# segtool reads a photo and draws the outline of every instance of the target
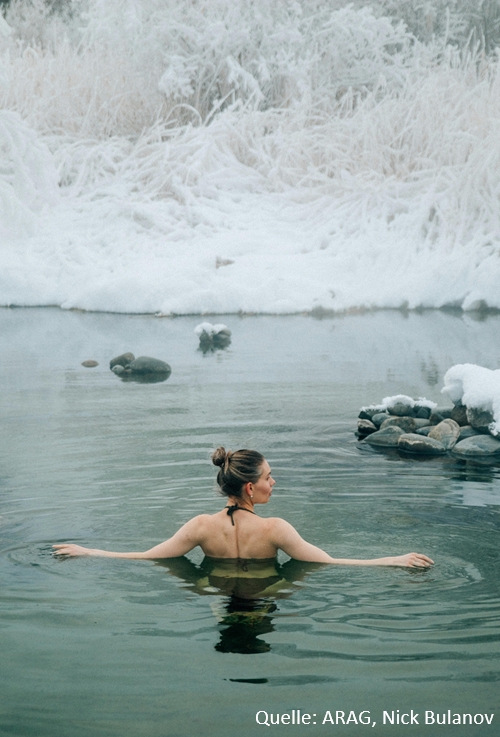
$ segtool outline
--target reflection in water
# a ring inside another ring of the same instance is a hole
[[[228,328],[225,327],[217,332],[203,330],[199,336],[199,345],[198,350],[202,352],[204,355],[208,353],[215,353],[216,351],[225,350],[231,343],[231,333]],[[211,326],[215,328],[217,326]]]
[[[424,360],[421,363],[421,371],[422,377],[429,387],[434,387],[439,384],[440,380],[440,373],[439,368],[436,362],[433,358],[430,358],[428,362]]]
[[[471,481],[492,482],[499,477],[498,459],[493,460],[490,458],[478,459],[461,459],[456,461],[452,468],[454,473],[451,477],[454,480],[464,482]]]
[[[264,599],[246,599],[235,596],[231,596],[219,606],[211,607],[219,620],[220,641],[215,645],[215,651],[227,653],[252,654],[268,652],[272,649],[270,644],[258,637],[274,631],[273,619],[270,615],[278,609],[275,602]]]
[[[160,383],[165,381],[170,377],[170,372],[150,372],[152,373],[138,374],[140,373],[123,374],[119,375],[122,382],[132,382],[145,384]]]
[[[269,652],[272,646],[259,636],[275,631],[272,614],[279,611],[275,600],[290,596],[309,572],[322,568],[322,564],[290,560],[280,565],[276,559],[254,560],[204,558],[199,566],[183,557],[156,561],[158,565],[167,568],[169,572],[186,583],[190,589],[201,595],[218,595],[224,597],[212,603],[211,608],[219,623],[220,640],[215,646],[215,651],[227,653],[250,654]]]

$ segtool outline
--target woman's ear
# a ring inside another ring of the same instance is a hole
[[[252,497],[253,495],[253,485],[251,482],[247,482],[244,486],[244,490],[249,497]]]

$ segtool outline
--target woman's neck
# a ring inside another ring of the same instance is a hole
[[[248,498],[239,497],[239,498],[230,496],[227,500],[229,506],[236,506],[242,509],[246,509],[250,511],[254,512],[254,505],[252,500]]]

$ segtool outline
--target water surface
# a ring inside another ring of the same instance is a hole
[[[256,712],[315,714],[316,725],[273,726],[273,732],[320,736],[335,733],[337,726],[321,723],[327,710],[369,710],[376,727],[349,724],[346,734],[381,737],[401,730],[382,725],[383,710],[420,713],[413,736],[498,734],[500,715],[498,692],[500,468],[439,458],[422,461],[361,446],[353,433],[359,407],[398,392],[440,401],[443,373],[454,363],[471,362],[494,368],[500,367],[499,318],[476,319],[437,312],[414,314],[384,312],[319,320],[308,317],[226,317],[234,339],[227,350],[205,355],[197,350],[196,317],[162,319],[153,317],[63,312],[53,308],[0,310],[2,443],[0,447],[0,558],[1,596],[0,734],[36,737],[164,737],[256,735],[271,728],[255,724]],[[270,461],[277,482],[271,503],[259,514],[285,516],[307,538],[337,557],[371,557],[419,550],[435,558],[436,567],[427,573],[385,568],[320,567],[280,560],[276,571],[259,572],[266,585],[229,591],[211,575],[199,551],[184,559],[162,563],[89,558],[58,561],[51,554],[51,543],[69,541],[117,550],[145,549],[166,538],[194,514],[219,510],[209,451],[219,445],[260,449]],[[173,373],[165,383],[125,383],[108,370],[109,359],[127,350],[169,361]],[[445,712],[488,714],[498,711],[491,726],[425,726],[424,711]],[[83,368],[80,361],[91,358],[100,362],[97,368]]]

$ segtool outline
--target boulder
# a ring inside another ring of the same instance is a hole
[[[468,407],[466,411],[467,423],[481,432],[488,433],[489,431],[489,425],[494,421],[493,415],[490,411]]]
[[[359,419],[357,424],[358,434],[364,436],[372,433],[377,431],[377,427],[374,423],[369,420],[365,419]]]
[[[477,435],[480,434],[478,430],[474,429],[471,425],[465,425],[460,428],[460,433],[458,442],[469,437],[472,437]]]
[[[127,367],[127,372],[129,372],[133,375],[144,375],[148,374],[163,375],[167,378],[171,373],[171,367],[164,361],[154,358],[146,356],[140,356],[132,361]]]
[[[438,441],[443,445],[446,450],[451,450],[457,442],[460,435],[460,428],[457,422],[450,418],[447,418],[436,425],[432,427],[431,431],[429,433],[428,438]]]
[[[377,412],[379,413],[373,415],[371,419],[372,422],[379,428],[384,421],[390,417],[389,413],[383,412]]]
[[[428,436],[430,431],[432,430],[434,426],[428,425],[425,426],[416,430],[416,433],[423,436]]]
[[[388,413],[395,416],[407,416],[412,417],[416,415],[415,411],[413,407],[403,402],[395,402],[393,405],[387,408]]]
[[[423,419],[429,419],[432,411],[431,408],[432,407],[415,405],[414,409],[415,415],[416,418]]]
[[[97,361],[90,359],[86,360],[84,360],[81,364],[82,366],[87,367],[95,367],[99,365]]]
[[[445,407],[437,407],[432,410],[429,419],[430,425],[436,425],[443,420],[451,417],[451,413],[453,408]]]
[[[454,406],[450,414],[450,418],[454,420],[460,426],[464,426],[468,424],[467,415],[467,408],[461,403]]]
[[[392,416],[387,419],[381,424],[380,429],[384,429],[390,426],[396,426],[401,428],[405,432],[416,432],[416,430],[429,424],[428,420],[404,416]]]
[[[223,349],[229,346],[231,342],[231,331],[227,328],[221,328],[218,332],[214,334],[212,338],[214,347]]]
[[[131,362],[135,360],[134,354],[128,352],[118,356],[110,361],[110,369],[112,369],[116,366],[119,365],[125,368],[130,365]]]
[[[500,457],[500,441],[489,435],[479,434],[460,441],[454,447],[452,451],[453,455],[469,459],[496,456]]]
[[[111,371],[117,375],[121,375],[126,373],[126,369],[120,364],[117,364],[111,368]]]
[[[399,436],[403,434],[403,430],[399,427],[395,426],[390,426],[369,435],[363,442],[367,443],[374,446],[387,447],[397,447]]]
[[[442,443],[432,438],[423,436],[417,433],[403,433],[398,440],[398,449],[403,451],[417,454],[438,455],[446,453],[446,449]]]
[[[360,419],[365,419],[372,420],[372,418],[378,414],[385,414],[386,418],[389,415],[380,407],[363,407],[360,411],[358,417]]]

